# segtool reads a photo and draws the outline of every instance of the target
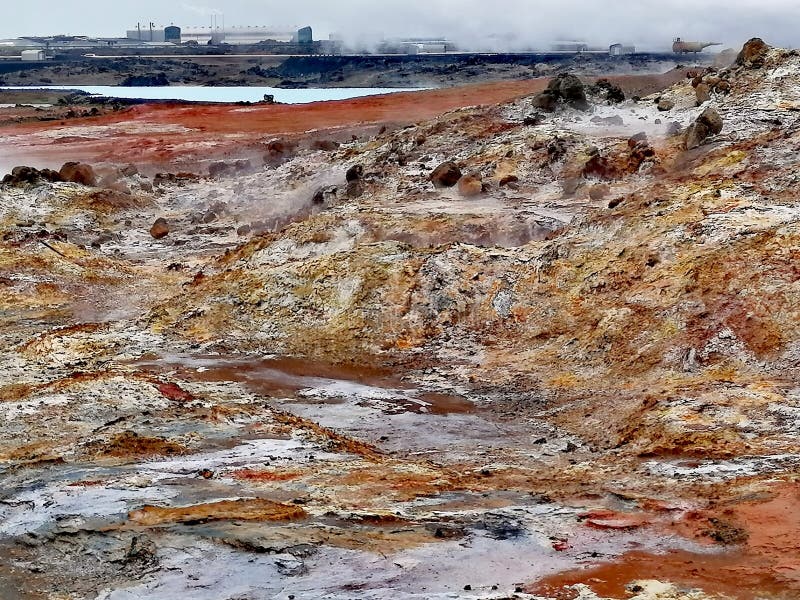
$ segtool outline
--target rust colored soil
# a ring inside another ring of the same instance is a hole
[[[346,100],[294,105],[262,105],[244,106],[229,104],[206,105],[188,104],[147,104],[99,117],[72,119],[60,122],[30,122],[0,128],[0,136],[18,136],[64,129],[60,137],[19,137],[13,139],[14,157],[19,164],[30,162],[57,165],[66,160],[80,160],[92,163],[105,161],[118,164],[130,162],[157,168],[180,164],[189,169],[196,157],[206,159],[257,152],[258,145],[273,136],[296,137],[323,132],[386,124],[405,124],[425,120],[461,107],[502,103],[543,90],[548,82],[547,77],[480,84],[415,92],[404,92]],[[663,75],[643,75],[609,78],[631,94],[655,91],[683,77],[683,72],[672,71]],[[81,127],[106,127],[99,135],[96,129],[86,132]]]
[[[742,545],[729,550],[711,553],[672,552],[662,555],[635,552],[627,554],[618,561],[588,569],[570,571],[549,577],[530,587],[531,593],[555,596],[570,600],[570,591],[565,592],[563,588],[579,583],[585,583],[601,596],[619,599],[630,597],[625,587],[637,580],[656,579],[694,588],[698,588],[709,594],[723,594],[738,600],[754,600],[758,598],[786,600],[800,598],[800,484],[782,486],[773,491],[773,497],[765,502],[748,502],[716,508],[699,518],[694,514],[691,524],[686,524],[691,535],[700,538],[709,536],[709,523],[722,519],[729,520],[742,528],[746,534]]]
[[[146,506],[129,514],[130,520],[135,524],[147,526],[153,526],[182,523],[189,524],[223,520],[267,521],[283,521],[301,519],[305,517],[306,513],[301,507],[277,503],[266,499],[253,499],[249,500],[225,501],[174,508]]]
[[[110,458],[121,458],[182,455],[190,452],[187,448],[180,444],[165,439],[142,436],[130,431],[126,431],[112,437],[108,442],[96,445],[96,451],[98,455]]]
[[[231,475],[234,479],[247,481],[268,482],[279,482],[290,481],[296,479],[302,475],[302,473],[290,471],[282,472],[270,470],[242,469],[234,472]]]

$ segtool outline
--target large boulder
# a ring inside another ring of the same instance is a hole
[[[712,135],[719,134],[723,128],[723,120],[717,111],[712,108],[706,108],[703,112],[693,124],[688,127],[686,134],[686,149],[689,150],[699,147]]]
[[[97,183],[97,176],[93,168],[87,164],[76,162],[66,162],[61,168],[59,173],[63,181],[75,183],[87,186],[95,186]]]
[[[764,60],[770,48],[761,38],[753,38],[745,43],[736,60],[736,65],[747,66],[755,68],[763,66]]]
[[[462,177],[462,173],[456,164],[451,161],[447,161],[439,165],[431,174],[429,178],[436,188],[447,188],[455,186]]]
[[[574,75],[568,73],[564,73],[553,79],[548,84],[547,89],[535,96],[533,102],[533,107],[549,112],[554,112],[560,102],[564,103],[579,110],[588,110],[589,106],[584,85],[580,79]]]
[[[558,106],[559,96],[550,90],[547,90],[535,95],[532,102],[533,107],[548,112],[555,112]]]
[[[584,86],[581,80],[576,76],[569,73],[564,73],[550,81],[547,88],[552,92],[556,92],[560,98],[571,106],[580,110],[585,110],[589,107]]]
[[[712,134],[719,134],[723,129],[724,123],[722,118],[716,110],[709,107],[704,110],[702,114],[698,118],[698,120],[706,124]]]

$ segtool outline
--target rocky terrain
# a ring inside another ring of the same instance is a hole
[[[800,104],[800,54],[752,40],[731,67],[692,71],[668,88],[633,99],[616,83],[560,75],[522,96],[490,104],[445,109],[406,124],[362,100],[351,123],[328,121],[304,108],[264,107],[211,120],[202,132],[179,118],[180,109],[137,109],[50,125],[25,123],[0,129],[3,145],[59,163],[14,169],[0,187],[0,477],[0,575],[4,598],[404,598],[708,600],[787,600],[800,595],[800,297],[800,215],[795,196]],[[272,111],[317,117],[320,127],[267,120]]]
[[[237,51],[236,55],[135,57],[112,57],[86,58],[78,56],[64,58],[39,66],[20,63],[19,68],[0,62],[0,79],[3,85],[18,86],[53,85],[117,85],[130,86],[153,85],[254,86],[293,88],[314,87],[394,87],[403,88],[434,87],[555,75],[565,71],[589,74],[659,73],[689,61],[687,57],[668,54],[645,54],[617,57],[601,54],[490,54],[343,56],[304,56],[282,57],[263,55],[246,56]],[[708,64],[714,59],[713,54],[691,58],[692,63]]]

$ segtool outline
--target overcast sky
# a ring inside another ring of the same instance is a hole
[[[182,25],[207,25],[212,14],[224,14],[226,25],[312,26],[318,39],[336,30],[351,39],[417,35],[422,36],[443,35],[455,39],[482,39],[492,34],[534,45],[557,39],[579,39],[602,45],[618,42],[634,43],[641,47],[667,47],[675,36],[701,41],[718,41],[734,47],[754,36],[763,37],[768,43],[788,47],[800,47],[800,0],[550,0],[543,2],[536,0],[274,0],[44,0],[29,2],[4,0],[3,18],[0,22],[0,38],[56,34],[123,36],[126,29],[135,28],[137,22]]]

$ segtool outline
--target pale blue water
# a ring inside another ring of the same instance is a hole
[[[79,90],[102,96],[131,99],[176,100],[202,102],[257,102],[263,100],[265,94],[273,95],[276,102],[296,104],[324,101],[338,100],[408,91],[418,91],[425,88],[330,88],[288,89],[265,87],[194,87],[190,86],[146,87],[86,86],[5,86],[0,89],[30,89]]]

